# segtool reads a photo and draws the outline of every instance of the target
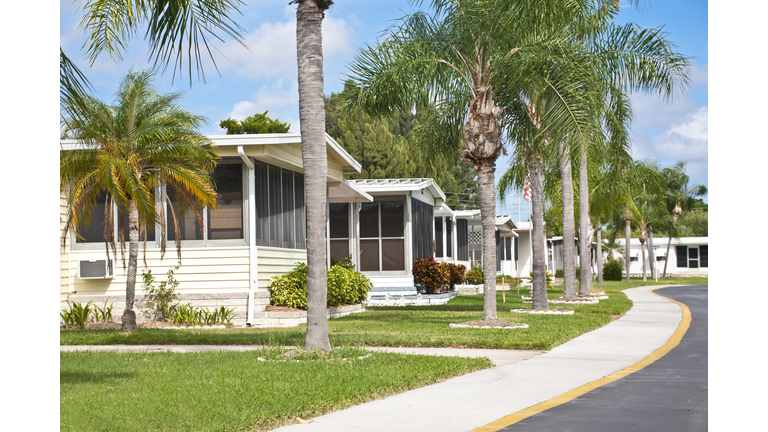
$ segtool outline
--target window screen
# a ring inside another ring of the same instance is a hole
[[[213,170],[212,179],[219,197],[217,201],[218,208],[214,210],[208,210],[208,240],[231,239],[244,239],[243,212],[243,185],[242,164],[220,164]]]
[[[689,263],[689,268],[699,268],[698,251],[699,251],[697,247],[689,247],[688,250]]]
[[[295,191],[294,195],[295,205],[294,209],[295,219],[296,238],[295,243],[297,249],[306,249],[306,203],[304,191],[304,176],[294,172],[294,187]]]
[[[179,225],[181,240],[203,240],[203,234],[195,211],[191,208],[182,208],[177,197],[177,192],[171,187],[167,187],[167,196],[169,206],[173,206]],[[168,240],[176,240],[176,234],[172,216],[170,210],[166,211],[167,234]],[[197,210],[202,214],[202,209]]]
[[[453,222],[451,217],[447,217],[445,220],[446,242],[446,257],[452,257],[452,236]]]
[[[260,246],[269,246],[269,192],[268,171],[267,164],[256,161],[254,161],[255,179],[255,201],[256,243]]]
[[[514,240],[510,237],[506,237],[505,240],[505,252],[504,259],[509,261],[512,260],[512,240]]]
[[[413,259],[425,258],[429,255],[433,253],[433,207],[416,199],[411,199],[412,219],[412,241]]]
[[[350,226],[349,221],[349,203],[331,203],[329,206],[329,227],[330,249],[330,255],[332,260],[339,261],[350,256],[349,239]]]
[[[88,225],[81,224],[78,228],[78,232],[84,239],[75,238],[77,243],[92,242],[104,242],[104,224],[105,218],[104,214],[106,206],[106,192],[102,192],[96,197],[95,204],[90,214],[90,220]]]
[[[295,248],[295,229],[294,225],[295,221],[294,210],[295,201],[293,196],[294,192],[293,179],[293,172],[286,170],[282,170],[282,211],[283,241],[283,248]]]
[[[122,231],[124,241],[127,243],[129,242],[129,216],[128,212],[121,211],[119,212],[118,227],[118,232]],[[151,225],[146,227],[146,240],[150,242],[155,241],[155,226]],[[141,232],[141,228],[140,226],[139,235],[139,241],[143,242],[145,239],[144,233]]]
[[[699,248],[699,255],[700,255],[699,259],[700,267],[707,268],[708,268],[708,245],[700,245]]]
[[[468,221],[465,219],[457,219],[457,259],[461,261],[469,261],[468,248]]]
[[[268,170],[269,190],[269,245],[275,247],[283,247],[283,222],[282,215],[283,211],[282,206],[282,188],[280,168],[273,166],[269,166]]]
[[[684,268],[688,268],[688,263],[687,246],[675,246],[676,254],[676,263],[677,267]]]
[[[443,229],[443,217],[435,217],[434,220],[434,226],[435,236],[434,249],[435,247],[434,256],[437,257],[443,257],[443,238],[444,234]]]

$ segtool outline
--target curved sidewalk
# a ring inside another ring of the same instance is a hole
[[[433,385],[314,418],[312,423],[289,425],[276,430],[309,432],[324,431],[469,431],[526,408],[551,399],[577,387],[609,375],[638,362],[666,343],[682,320],[681,306],[648,292],[666,285],[628,289],[623,292],[635,303],[627,314],[610,324],[576,338],[547,352],[527,360],[476,372]],[[440,402],[451,401],[448,408]]]

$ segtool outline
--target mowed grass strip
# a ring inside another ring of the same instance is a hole
[[[293,423],[295,418],[309,419],[326,413],[423,386],[492,366],[488,359],[411,355],[388,353],[369,353],[362,348],[335,348],[328,357],[313,353],[284,359],[285,349],[273,348],[249,352],[147,353],[114,353],[76,352],[60,354],[60,431],[189,431],[262,431]]]
[[[633,278],[632,282],[607,282],[596,288],[605,291],[609,298],[594,305],[549,305],[553,309],[570,309],[576,312],[572,315],[539,315],[511,313],[512,309],[531,308],[530,304],[517,297],[517,290],[506,292],[506,302],[502,302],[502,293],[497,291],[497,313],[499,319],[529,325],[528,329],[493,329],[449,328],[449,324],[481,319],[483,303],[483,295],[459,296],[442,306],[369,307],[368,311],[328,321],[330,341],[335,346],[449,347],[466,348],[526,349],[547,350],[611,322],[615,316],[625,314],[633,304],[621,291],[626,288],[655,284],[651,279],[647,282]],[[60,345],[160,344],[263,345],[303,346],[306,328],[302,326],[293,328],[250,328],[199,330],[140,329],[135,334],[123,334],[118,330],[69,330],[60,332]],[[658,283],[669,284],[707,283],[708,278],[668,278]],[[561,284],[548,291],[548,298],[562,297],[563,289]],[[520,288],[520,295],[529,295],[528,288]]]

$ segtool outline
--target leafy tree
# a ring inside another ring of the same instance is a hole
[[[86,94],[79,95],[77,103],[67,107],[62,120],[64,128],[72,139],[77,140],[82,149],[62,153],[60,164],[61,187],[67,194],[67,229],[76,231],[89,223],[97,196],[106,193],[109,210],[113,204],[129,215],[129,255],[126,284],[126,307],[122,317],[123,332],[136,332],[136,317],[133,311],[140,229],[160,223],[163,227],[161,251],[165,251],[165,215],[155,207],[155,190],[164,185],[173,188],[180,203],[181,214],[188,206],[194,210],[202,228],[202,215],[198,209],[205,205],[215,209],[217,196],[209,175],[213,170],[218,158],[211,142],[198,130],[206,120],[183,109],[176,103],[182,94],[178,92],[166,95],[158,95],[151,84],[153,76],[151,72],[128,73],[120,86],[114,105],[108,105]],[[115,241],[109,223],[105,223],[105,241],[115,250]],[[180,238],[178,216],[172,206],[168,206],[176,233],[176,239]],[[180,242],[176,242],[178,254],[181,260]]]
[[[681,229],[687,229],[688,235],[695,237],[704,237],[708,236],[708,211],[702,209],[700,210],[692,210],[682,215],[677,222]]]
[[[327,159],[325,129],[325,114],[323,85],[324,79],[323,70],[322,25],[326,10],[334,3],[330,0],[292,0],[289,4],[297,4],[297,44],[299,107],[306,200],[307,242],[307,330],[304,349],[330,350],[327,321],[327,279],[326,275],[327,255],[326,247],[327,195]]]
[[[477,190],[476,173],[472,165],[460,162],[460,153],[430,155],[420,150],[416,130],[430,110],[435,110],[432,106],[425,107],[417,111],[415,115],[409,112],[399,111],[391,118],[373,118],[358,108],[344,116],[336,109],[327,107],[337,107],[339,99],[354,90],[354,83],[347,82],[344,92],[326,97],[326,127],[330,135],[335,139],[357,160],[361,161],[364,170],[359,174],[349,175],[352,179],[369,178],[433,178],[447,196],[446,204],[454,210],[477,208]]]
[[[267,116],[268,110],[263,113],[258,113],[248,117],[244,120],[240,121],[229,118],[225,120],[220,121],[219,127],[226,129],[226,135],[239,134],[258,134],[281,133],[287,133],[290,129],[290,125],[286,122],[281,122],[277,119],[272,119]]]

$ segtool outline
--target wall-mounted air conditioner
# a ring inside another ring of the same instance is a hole
[[[114,276],[112,260],[102,259],[87,259],[78,261],[78,278],[83,279],[100,279],[113,278]]]

